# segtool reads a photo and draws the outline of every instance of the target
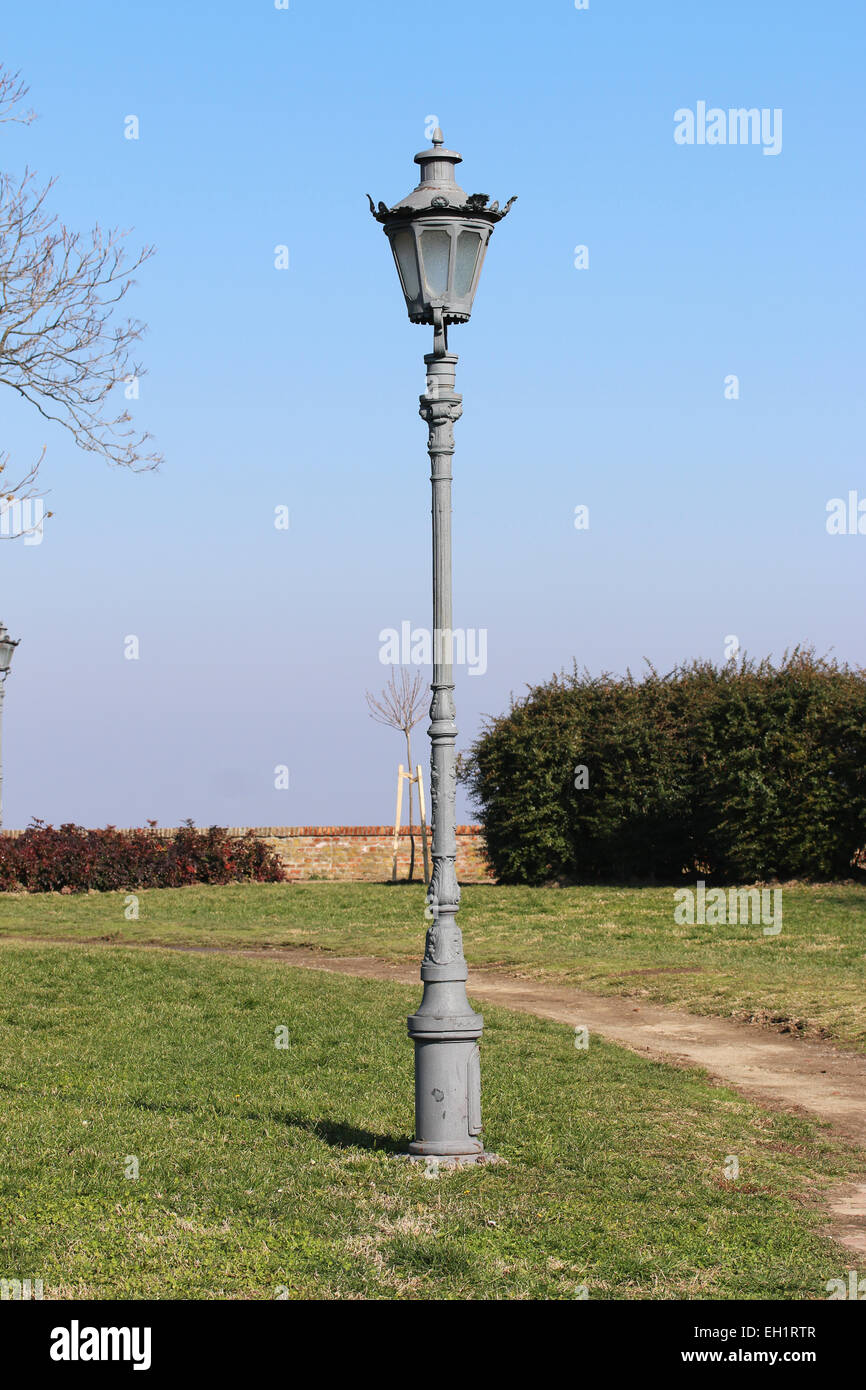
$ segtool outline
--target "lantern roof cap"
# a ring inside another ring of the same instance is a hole
[[[444,164],[452,164],[451,179],[453,183],[453,167],[462,161],[462,155],[457,152],[444,147],[444,136],[438,125],[432,136],[432,144],[430,148],[419,152],[414,157],[414,162],[421,166],[423,182],[428,173],[427,166],[434,161],[440,161]]]

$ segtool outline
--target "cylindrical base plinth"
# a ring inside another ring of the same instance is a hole
[[[415,1137],[409,1146],[409,1153],[416,1156],[465,1157],[482,1154],[480,1091],[480,1058],[476,1030],[468,1035],[463,1031],[435,1032],[421,1031],[431,1020],[415,1015],[408,1020],[410,1036],[415,1046]]]

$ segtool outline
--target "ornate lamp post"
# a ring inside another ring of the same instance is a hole
[[[469,319],[486,250],[494,225],[507,214],[514,197],[501,209],[484,194],[467,195],[455,182],[454,168],[462,156],[445,148],[442,132],[436,128],[432,148],[415,155],[422,177],[416,188],[391,209],[369,198],[371,210],[389,238],[411,322],[434,326],[434,352],[426,354],[427,390],[420,398],[420,415],[428,423],[432,489],[434,659],[430,718],[433,869],[427,898],[431,917],[421,969],[424,988],[421,1006],[408,1020],[408,1030],[415,1049],[415,1138],[410,1145],[410,1156],[456,1164],[485,1160],[481,1132],[479,1039],[484,1018],[471,1009],[466,994],[467,967],[457,917],[460,895],[456,872],[456,736],[453,667],[451,534],[451,458],[454,452],[453,423],[460,417],[462,397],[454,391],[456,355],[448,351],[447,327]]]
[[[9,671],[14,650],[20,639],[16,640],[11,639],[4,624],[0,621],[0,826],[2,826],[2,724],[3,702],[5,694],[5,682]]]

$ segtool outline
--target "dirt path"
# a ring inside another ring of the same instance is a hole
[[[747,1024],[690,1014],[664,1006],[641,1004],[544,982],[528,982],[491,971],[471,970],[469,992],[473,998],[574,1026],[582,1026],[633,1051],[674,1063],[696,1066],[760,1103],[808,1114],[829,1124],[834,1133],[866,1149],[866,1057],[786,1035],[769,1035]],[[304,968],[417,985],[419,967],[393,964],[369,957],[341,957],[307,948],[288,948],[241,952],[245,957],[279,959]],[[826,1195],[831,1222],[827,1233],[859,1255],[866,1255],[866,1181],[861,1184],[839,1186]]]
[[[866,1057],[788,1035],[763,1032],[751,1025],[691,1014],[660,1005],[636,1004],[632,1000],[599,995],[547,982],[525,981],[496,972],[472,969],[468,989],[472,997],[574,1026],[582,1026],[634,1051],[701,1068],[762,1102],[802,1111],[829,1123],[835,1132],[866,1149]],[[255,959],[281,959],[296,966],[373,979],[418,984],[418,966],[393,964],[371,957],[343,957],[301,947],[276,949],[240,950],[236,953]]]
[[[866,1150],[866,1056],[838,1051],[829,1045],[763,1032],[747,1024],[691,1014],[663,1006],[596,994],[543,981],[525,981],[497,972],[472,969],[469,982],[470,997],[591,1031],[636,1052],[669,1062],[699,1067],[748,1097],[768,1106],[795,1111],[827,1123],[835,1134]],[[411,985],[419,985],[418,965],[392,964],[373,957],[339,956],[305,947],[245,949],[226,947],[163,946],[126,942],[129,949],[168,949],[201,954],[232,954],[259,961],[281,961],[302,968]],[[866,1184],[837,1189],[831,1196],[832,1235],[858,1252],[866,1255]],[[35,944],[50,944],[43,938],[29,939]]]

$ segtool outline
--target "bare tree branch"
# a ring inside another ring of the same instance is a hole
[[[46,201],[55,181],[40,187],[29,168],[18,178],[0,172],[0,382],[33,405],[43,417],[65,426],[81,449],[100,454],[111,463],[139,470],[157,467],[162,456],[146,447],[152,436],[133,428],[128,410],[113,414],[107,398],[115,386],[143,376],[143,368],[130,356],[145,327],[136,320],[115,321],[115,311],[134,283],[133,273],[153,255],[153,248],[147,245],[130,261],[124,243],[128,233],[118,229],[104,231],[97,225],[87,236],[72,231],[47,209]],[[0,120],[31,119],[14,114],[27,89],[0,67]]]
[[[427,687],[419,670],[412,674],[402,666],[397,676],[393,669],[388,683],[378,698],[368,691],[366,697],[371,717],[378,722],[394,728],[408,735],[421,719],[427,704]]]
[[[409,806],[410,859],[408,877],[412,882],[415,859],[415,840],[412,832],[413,818],[413,770],[411,740],[411,732],[421,719],[428,703],[428,689],[419,670],[411,674],[406,667],[400,667],[398,676],[393,668],[387,685],[378,697],[367,691],[365,696],[371,716],[375,721],[403,732],[406,743],[409,784],[408,798]]]
[[[18,505],[45,496],[45,492],[38,491],[34,486],[37,475],[46,451],[44,446],[40,455],[27,473],[16,484],[10,484],[6,478],[0,477],[0,539],[13,539],[40,531],[43,521],[54,514],[49,511],[39,517],[35,524],[29,526],[13,524],[7,528],[4,518]],[[9,464],[9,454],[0,452],[0,474],[4,474]]]
[[[19,72],[11,73],[0,66],[0,123],[11,123],[30,124],[35,118],[35,112],[31,109],[24,111],[17,110],[27,95],[29,90],[21,78]]]

